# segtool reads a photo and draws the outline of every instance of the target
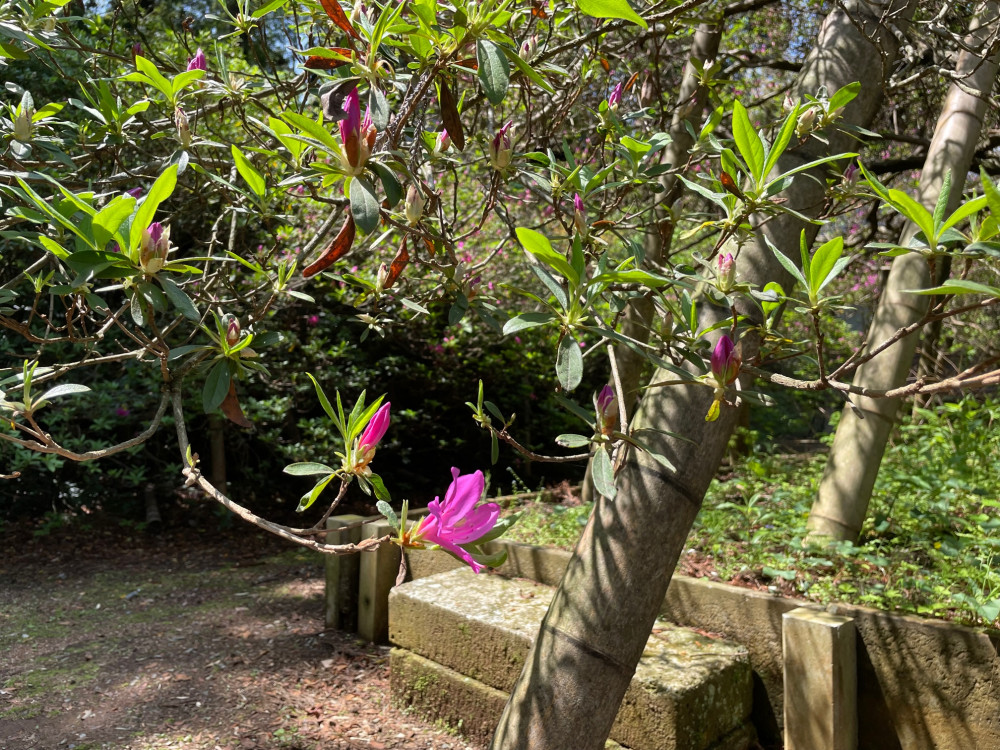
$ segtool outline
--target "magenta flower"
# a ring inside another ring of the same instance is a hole
[[[453,479],[442,502],[436,498],[428,504],[428,513],[407,535],[406,546],[421,547],[428,545],[436,545],[456,556],[478,573],[486,567],[474,559],[471,553],[461,545],[473,544],[492,531],[499,518],[500,508],[496,503],[489,502],[475,507],[485,492],[485,480],[481,470],[462,477],[458,468],[452,468]]]
[[[624,88],[624,82],[619,82],[614,88],[608,99],[608,108],[613,111],[617,111],[622,99]]]
[[[137,42],[132,45],[131,51],[132,57],[133,66],[135,63],[135,58],[137,57],[144,56],[144,52],[141,43]]]
[[[719,385],[724,387],[729,385],[737,379],[741,364],[741,359],[728,335],[723,334],[719,340],[710,358],[712,373]]]
[[[346,171],[353,175],[360,174],[373,148],[376,135],[376,131],[372,123],[370,109],[366,110],[364,119],[361,118],[359,93],[355,86],[345,99],[343,109],[347,116],[339,122],[339,127],[343,150],[342,162]]]
[[[614,390],[610,385],[605,385],[596,397],[595,402],[595,410],[598,430],[605,435],[609,435],[613,432],[618,414],[618,405]]]
[[[136,187],[126,191],[126,195],[129,195],[137,200],[142,197],[143,192],[143,188],[139,187]]]
[[[512,121],[508,121],[505,125],[498,130],[494,138],[489,145],[489,159],[490,163],[496,170],[501,171],[505,169],[511,162],[512,158],[512,151],[510,134],[510,130],[513,126]]]
[[[207,71],[207,62],[206,57],[202,49],[198,48],[194,57],[189,60],[187,66],[187,71],[198,70]]]

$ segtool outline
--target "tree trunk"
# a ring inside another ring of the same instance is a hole
[[[861,531],[888,437],[891,431],[900,400],[857,397],[852,400],[862,416],[848,406],[844,409],[820,486],[818,497],[811,510],[808,524],[811,539],[856,540]],[[949,213],[958,207],[997,71],[997,56],[984,60],[966,49],[959,55],[957,69],[965,77],[951,85],[926,158],[920,182],[919,202],[933,210],[947,172],[951,172],[953,186],[948,206]],[[926,315],[931,297],[909,294],[905,290],[929,287],[931,279],[927,261],[915,252],[895,258],[867,337],[868,345],[877,345],[902,328],[918,321]],[[876,389],[894,388],[904,383],[911,367],[919,333],[914,332],[860,367],[853,380],[854,384]],[[966,43],[970,50],[981,49],[998,24],[998,3],[983,3],[972,21]],[[905,246],[918,230],[911,224],[903,230],[900,243]]]
[[[672,140],[665,149],[661,161],[676,168],[687,160],[694,141],[685,124],[704,110],[707,91],[699,80],[694,66],[689,62],[685,67],[678,98],[681,104],[674,113],[669,132]],[[660,263],[669,249],[673,233],[671,208],[680,196],[679,182],[674,174],[666,174],[660,180],[664,198],[654,213],[653,230],[645,235],[644,248],[647,262]],[[645,358],[627,346],[619,344],[614,348],[626,414],[631,417],[637,400]],[[655,317],[655,307],[651,297],[638,297],[631,301],[625,315],[622,334],[643,343],[648,342]],[[721,25],[713,24],[702,24],[697,29],[692,40],[689,57],[704,62],[717,56],[722,33]],[[594,498],[593,481],[589,462],[581,490],[583,502],[591,502]]]
[[[670,472],[644,454],[632,453],[619,478],[619,492],[614,502],[599,497],[502,716],[490,750],[595,750],[602,748],[662,603],[673,571],[708,486],[720,462],[739,411],[725,407],[716,423],[703,421],[713,396],[710,388],[689,386],[651,389],[643,399],[634,423],[679,432],[692,443],[657,434],[651,447],[668,458],[676,468]],[[894,36],[882,23],[907,13],[905,4],[857,3],[838,8],[829,15],[799,79],[798,92],[815,94],[822,84],[831,92],[857,79],[864,83],[861,94],[846,110],[844,120],[857,124],[868,123],[881,100],[882,84],[897,50]],[[760,240],[745,247],[738,260],[741,280],[789,280]],[[823,182],[799,175],[786,196],[795,209],[815,216],[823,205]],[[761,224],[759,231],[796,257],[802,221],[786,215]],[[779,167],[783,171],[814,158],[820,144],[813,140],[809,155],[804,147],[788,154]],[[753,337],[744,336],[745,356],[753,355]],[[746,305],[740,312],[759,315]]]

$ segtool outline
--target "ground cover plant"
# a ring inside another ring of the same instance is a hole
[[[738,436],[734,443],[755,445],[749,455],[735,455],[710,487],[679,564],[682,572],[798,597],[821,603],[843,602],[897,612],[935,617],[969,625],[1000,627],[1000,523],[996,511],[1000,487],[995,469],[1000,461],[999,402],[991,396],[981,401],[970,397],[932,410],[921,409],[902,425],[886,453],[873,496],[873,511],[859,541],[822,546],[806,542],[808,514],[825,465],[825,450],[791,454],[775,443],[759,443],[760,434]],[[570,495],[567,499],[511,505],[521,511],[520,523],[510,531],[510,538],[528,543],[573,548],[592,508]]]
[[[995,4],[940,9],[933,4],[579,0],[573,4],[412,0],[341,5],[337,0],[237,0],[223,4],[15,0],[0,7],[0,61],[5,74],[0,131],[0,319],[5,331],[0,378],[0,457],[16,513],[91,509],[88,497],[115,483],[139,484],[150,523],[160,494],[194,494],[295,545],[343,555],[385,544],[440,548],[479,570],[497,563],[481,547],[513,522],[481,495],[489,468],[503,460],[518,473],[583,464],[595,505],[535,653],[568,652],[565,659],[530,659],[501,720],[494,746],[595,746],[605,738],[626,683],[612,665],[636,663],[700,505],[746,403],[774,408],[773,388],[804,392],[798,413],[844,409],[808,525],[810,538],[855,541],[865,525],[879,458],[903,397],[928,399],[996,386],[1000,190],[995,186],[996,146],[984,129],[997,70]],[[351,493],[379,509],[395,532],[354,545],[324,544],[324,521]],[[556,679],[570,679],[581,694],[533,698]],[[879,291],[868,311],[849,303],[844,288]],[[427,502],[431,515],[416,526],[405,522],[409,502]],[[922,365],[909,377],[918,338]],[[838,494],[846,473],[859,487]],[[465,429],[450,423],[465,408]]]

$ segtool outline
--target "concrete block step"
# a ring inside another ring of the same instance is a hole
[[[392,687],[393,699],[453,725],[458,720],[485,723],[489,730],[477,726],[473,734],[491,733],[499,716],[498,695],[506,695],[517,678],[554,590],[535,582],[492,575],[475,575],[464,568],[406,583],[392,590],[389,601],[389,638],[397,647],[422,658],[419,662],[400,651],[394,652]],[[612,739],[633,750],[745,750],[754,738],[749,720],[752,704],[752,676],[746,650],[742,646],[663,623],[656,623],[611,733]],[[430,685],[431,675],[451,687],[432,697],[417,688]],[[455,694],[461,713],[445,708],[449,693]],[[481,699],[474,709],[465,696],[475,690]]]

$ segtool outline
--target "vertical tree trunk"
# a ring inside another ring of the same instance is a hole
[[[860,534],[885,447],[899,404],[899,399],[873,399],[858,396],[853,400],[861,415],[848,406],[843,412],[808,525],[812,539],[856,540]],[[988,98],[997,74],[997,55],[985,60],[966,49],[959,56],[957,70],[964,76],[951,85],[926,158],[920,182],[919,201],[929,209],[933,209],[947,173],[951,172],[953,186],[947,211],[957,208],[984,118]],[[931,280],[927,260],[915,252],[895,258],[867,337],[868,346],[879,345],[899,329],[922,319],[929,307],[929,296],[908,294],[905,290],[929,287]],[[853,383],[878,390],[903,385],[911,367],[919,334],[914,332],[857,369]],[[998,3],[983,3],[972,21],[966,43],[971,50],[981,49],[998,27]],[[911,223],[902,231],[901,244],[906,245],[918,230]]]
[[[689,62],[685,67],[678,98],[681,103],[673,116],[669,133],[672,140],[666,148],[661,161],[676,168],[686,161],[694,141],[685,124],[704,110],[707,92],[699,80],[695,67]],[[671,208],[680,196],[679,182],[673,173],[661,177],[663,199],[654,214],[653,229],[644,236],[644,249],[647,260],[653,263],[660,263],[669,249],[673,233]],[[627,416],[631,416],[636,403],[645,359],[629,347],[619,344],[614,348]],[[624,335],[643,343],[648,342],[655,317],[655,305],[650,297],[639,297],[631,301],[625,315],[622,331]],[[692,40],[689,57],[703,62],[716,58],[723,29],[717,24],[702,24],[697,29]],[[591,502],[594,498],[592,475],[589,462],[581,490],[583,502]]]
[[[738,410],[726,407],[716,423],[703,421],[713,395],[709,388],[691,386],[652,389],[643,399],[635,423],[681,433],[692,442],[657,435],[652,447],[670,460],[676,468],[670,472],[643,454],[632,453],[619,478],[620,491],[613,502],[600,497],[570,562],[502,716],[491,750],[595,750],[602,748],[666,592],[676,562],[737,419]],[[829,15],[799,80],[798,92],[815,94],[822,84],[831,92],[850,82],[863,81],[862,92],[845,113],[846,122],[867,124],[881,101],[882,83],[897,50],[894,37],[884,24],[908,12],[906,3],[862,3],[844,5]],[[741,279],[787,281],[787,276],[760,240],[745,247],[738,260]],[[822,206],[823,184],[799,175],[786,196],[793,208],[815,216]],[[805,222],[784,215],[759,226],[778,247],[797,253],[799,233]],[[816,157],[804,148],[788,154],[779,168],[783,171]],[[739,312],[755,315],[749,305]],[[752,337],[743,339],[753,349]]]

